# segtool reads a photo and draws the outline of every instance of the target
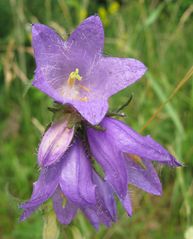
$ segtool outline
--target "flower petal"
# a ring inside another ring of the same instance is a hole
[[[39,206],[36,206],[28,208],[25,209],[20,217],[20,221],[24,221],[25,220],[29,217],[31,216],[31,214],[37,210]]]
[[[89,76],[90,82],[90,88],[94,90],[92,91],[97,91],[99,96],[104,96],[108,97],[114,94],[132,84],[143,76],[147,69],[144,64],[137,60],[133,59],[126,58],[106,57],[101,57],[100,59],[93,69],[93,70]]]
[[[69,200],[68,199],[64,208],[63,205],[63,200],[64,202],[63,194],[60,188],[58,188],[52,198],[53,202],[53,206],[58,219],[62,224],[68,224],[72,221],[75,216],[77,212],[77,206]]]
[[[82,208],[82,210],[83,212],[89,220],[92,225],[93,225],[96,230],[100,229],[99,228],[100,222],[100,220],[95,210],[96,209],[94,209],[90,207],[86,207]]]
[[[119,199],[121,202],[123,206],[127,212],[129,216],[132,216],[132,207],[131,198],[128,190],[127,193],[124,199],[121,199],[119,196]]]
[[[95,172],[93,172],[93,180],[96,185],[97,185],[96,190],[97,195],[100,200],[102,200],[105,208],[106,208],[105,211],[108,215],[110,214],[111,219],[114,221],[116,221],[116,205],[113,193],[113,191],[109,185],[108,184],[108,183],[101,179],[99,175]]]
[[[108,104],[107,100],[101,99],[92,99],[92,100],[87,102],[77,101],[71,102],[71,103],[79,112],[83,117],[93,125],[98,125],[96,124],[100,123],[100,122],[107,112],[108,108]]]
[[[38,152],[38,162],[40,166],[48,166],[56,162],[61,159],[61,158],[69,146],[74,134],[74,127],[72,128],[68,128],[68,121],[63,119],[61,119],[54,122],[53,122],[49,129],[44,134],[39,147]]]
[[[60,162],[49,167],[43,168],[41,171],[38,181],[35,182],[33,186],[33,192],[30,200],[25,203],[21,205],[21,208],[25,208],[23,209],[37,207],[51,197],[55,191],[57,187],[58,186],[60,173],[61,171],[62,159],[61,162]]]
[[[35,59],[37,67],[35,73],[35,78],[32,84],[48,95],[56,100],[56,101],[61,102],[62,100],[62,95],[57,92],[62,86],[65,81],[65,76],[68,77],[70,71],[68,62],[69,62],[66,50],[67,46],[61,37],[52,29],[42,24],[32,24],[32,44],[34,51]]]
[[[117,143],[119,144],[119,148],[124,152],[131,153],[129,154],[137,155],[143,158],[150,160],[154,160],[159,162],[168,164],[170,166],[179,166],[180,164],[171,154],[149,136],[142,136],[136,132],[127,125],[122,122],[121,121],[110,118],[105,118],[102,123],[102,125],[106,130],[107,131],[111,131],[112,135],[115,135]]]
[[[96,207],[86,207],[82,209],[82,210],[91,223],[95,228],[96,229],[98,230],[100,224],[104,224],[106,227],[110,227],[112,223],[112,221],[111,217],[104,212],[103,209]]]
[[[109,227],[113,221],[116,221],[116,206],[112,189],[111,188],[108,184],[107,182],[103,181],[97,173],[93,170],[93,180],[96,185],[96,203],[95,205],[87,206],[81,208],[84,213],[90,221],[93,226],[97,229],[98,229],[100,224],[103,224]]]
[[[121,154],[121,151],[116,147],[116,143],[111,133],[112,132],[107,130],[103,131],[98,131],[92,128],[88,128],[87,131],[88,138],[91,151],[93,155],[99,164],[101,165],[105,172],[106,177],[105,178],[107,182],[111,185],[118,195],[122,198],[124,198],[126,194],[127,190],[127,173],[126,168],[125,161]]]
[[[70,36],[68,40],[67,39],[68,45],[71,45],[72,50],[71,54],[75,54],[81,62],[86,55],[88,61],[89,57],[93,59],[97,57],[97,55],[101,55],[104,45],[104,32],[102,23],[99,16],[91,16],[84,20],[76,29]]]
[[[81,141],[77,139],[69,150],[65,155],[64,160],[64,166],[63,164],[60,180],[60,186],[64,194],[67,198],[68,199],[75,203],[82,205],[83,204],[89,204],[95,203],[96,199],[95,198],[95,186],[92,181],[92,175],[91,166],[89,160],[84,151],[83,145],[82,145]]]
[[[151,162],[148,160],[143,159],[142,161],[144,166],[146,166],[144,168],[135,162],[134,161],[134,160],[128,157],[126,157],[126,160],[128,168],[128,183],[134,185],[139,188],[149,193],[156,195],[161,195],[162,191],[162,186],[156,171],[153,166]]]

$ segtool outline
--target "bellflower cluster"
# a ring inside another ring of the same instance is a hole
[[[33,85],[54,99],[56,104],[54,120],[43,136],[38,151],[38,163],[41,169],[40,176],[33,186],[33,192],[30,200],[21,205],[23,212],[20,220],[25,220],[48,199],[53,200],[53,207],[60,223],[69,224],[75,216],[78,210],[82,211],[96,229],[101,224],[108,226],[117,220],[115,195],[119,199],[130,217],[132,213],[132,208],[128,185],[131,184],[149,193],[156,195],[161,195],[162,187],[158,176],[153,166],[152,161],[174,167],[181,165],[171,154],[149,136],[142,136],[133,130],[123,122],[106,115],[108,108],[107,100],[112,95],[138,80],[146,72],[146,67],[140,62],[134,59],[128,59],[102,56],[102,52],[104,41],[104,34],[102,24],[98,16],[91,16],[84,21],[71,35],[67,41],[63,41],[61,37],[50,28],[41,24],[33,24],[32,29],[32,40],[37,68]],[[103,171],[104,177],[95,165],[99,164]]]

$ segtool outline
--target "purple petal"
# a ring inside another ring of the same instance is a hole
[[[124,199],[122,199],[119,197],[120,200],[123,206],[127,212],[129,216],[132,216],[132,207],[131,198],[129,193],[128,191]]]
[[[63,205],[64,197],[62,191],[58,188],[52,198],[53,202],[53,206],[58,219],[62,224],[68,224],[72,221],[75,216],[77,212],[77,206],[69,200],[67,200],[66,204],[63,208]]]
[[[82,144],[78,139],[76,141],[65,155],[64,160],[64,164],[62,168],[62,171],[60,179],[60,186],[64,194],[67,198],[73,202],[81,205],[82,204],[95,203],[95,186],[92,181],[92,175],[91,166],[88,157],[87,157]]]
[[[68,40],[67,39],[68,45],[72,46],[73,49],[71,53],[75,56],[81,61],[82,59],[87,57],[87,62],[89,58],[93,60],[92,61],[96,58],[101,55],[104,45],[104,32],[102,23],[99,16],[91,16],[84,20],[76,29],[70,36]]]
[[[98,95],[104,96],[108,97],[114,94],[132,84],[143,76],[147,69],[144,65],[144,64],[137,60],[133,59],[126,58],[106,57],[102,57],[98,62],[92,72],[89,76],[91,88],[94,88],[98,93]]]
[[[136,132],[127,125],[120,121],[110,118],[105,118],[102,123],[101,125],[107,130],[105,131],[111,131],[112,135],[115,137],[120,149],[124,152],[126,152],[130,154],[137,155],[141,157],[149,160],[153,160],[157,161],[161,163],[165,163],[171,166],[179,166],[179,164],[173,156],[159,144],[155,141],[149,136],[142,136]]]
[[[153,166],[151,162],[148,160],[143,159],[142,161],[145,167],[146,168],[144,168],[136,163],[135,161],[128,156],[128,158],[126,155],[126,160],[128,167],[128,183],[131,184],[135,185],[136,187],[140,188],[145,191],[149,193],[157,195],[161,195],[162,191],[162,186],[156,171]]]
[[[51,197],[55,191],[57,187],[59,182],[59,178],[61,170],[62,161],[49,167],[43,168],[41,171],[39,179],[34,183],[33,188],[33,192],[30,200],[25,203],[21,205],[21,208],[25,208],[23,209],[37,207]]]
[[[20,221],[24,221],[25,220],[29,217],[31,216],[31,214],[37,210],[39,206],[36,206],[28,208],[25,209],[20,217]]]
[[[118,195],[122,198],[124,198],[126,194],[127,190],[127,174],[125,162],[121,154],[121,151],[117,148],[116,143],[111,133],[112,132],[107,130],[105,131],[98,131],[94,129],[90,128],[88,128],[87,132],[89,143],[91,150],[92,153],[97,161],[103,168],[105,172],[106,177],[105,178],[107,182],[111,185]]]
[[[35,58],[37,66],[54,66],[56,62],[61,64],[60,65],[62,66],[63,60],[64,62],[67,58],[64,51],[66,44],[62,38],[51,28],[47,26],[42,24],[37,23],[32,25],[32,45],[34,50]]]
[[[69,146],[74,134],[74,127],[72,128],[68,128],[68,121],[63,119],[61,119],[52,123],[52,124],[48,130],[44,134],[39,147],[38,154],[38,162],[40,166],[48,166],[56,162],[61,159],[61,158]]]
[[[95,228],[96,229],[98,230],[100,224],[104,224],[105,226],[110,227],[112,223],[112,219],[110,218],[108,214],[106,214],[103,210],[105,209],[100,209],[102,208],[97,206],[96,208],[94,207],[86,207],[83,209],[82,210],[91,223]]]
[[[72,103],[72,104],[79,112],[82,116],[92,124],[94,125],[98,124],[105,115],[107,113],[108,107],[108,103],[106,99],[104,99],[100,98],[102,99],[92,99],[91,101],[85,102],[77,101]]]
[[[33,85],[56,100],[56,101],[61,102],[62,100],[62,95],[57,93],[65,81],[65,77],[69,72],[68,65],[68,57],[65,50],[66,44],[60,36],[52,29],[42,24],[32,24],[32,44],[34,51],[35,58],[37,67],[35,73],[35,78],[33,82]]]
[[[96,230],[100,229],[99,228],[100,222],[100,220],[95,210],[95,209],[88,207],[86,207],[82,209],[83,212],[89,220],[92,225],[93,225]]]
[[[116,206],[113,194],[113,192],[110,186],[104,181],[103,181],[97,173],[93,171],[93,180],[96,185],[96,203],[95,205],[83,207],[81,208],[84,213],[90,221],[93,226],[97,229],[98,229],[100,224],[103,224],[109,227],[113,221],[116,221]]]
[[[106,207],[105,211],[111,218],[114,221],[116,221],[116,204],[114,198],[113,191],[109,185],[108,184],[108,183],[101,179],[99,175],[97,173],[93,172],[93,178],[94,182],[97,186],[96,189],[97,197],[100,198],[101,201],[102,199],[105,209]]]
[[[103,224],[107,226],[108,227],[110,226],[112,222],[112,218],[109,213],[105,206],[103,201],[100,201],[98,198],[97,203],[95,206],[88,206],[82,207],[82,210],[93,226],[97,229],[98,229],[100,224]]]

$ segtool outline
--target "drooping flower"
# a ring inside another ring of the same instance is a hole
[[[24,210],[20,220],[24,220],[32,214],[39,206],[50,198],[53,200],[53,207],[60,223],[69,224],[75,216],[78,209],[82,211],[96,229],[101,223],[109,227],[117,218],[116,214],[115,193],[130,217],[132,214],[132,206],[129,192],[128,185],[131,184],[149,193],[156,195],[161,195],[162,191],[161,183],[151,161],[153,161],[175,167],[181,165],[171,154],[149,136],[142,136],[120,121],[106,116],[100,124],[100,130],[83,121],[79,125],[77,132],[71,141],[71,146],[67,148],[65,152],[62,151],[65,144],[59,144],[59,149],[55,150],[63,153],[56,154],[53,146],[59,139],[59,142],[66,141],[66,129],[67,121],[64,121],[64,130],[60,135],[60,122],[56,128],[56,135],[53,139],[49,141],[49,136],[52,139],[53,124],[44,136],[48,151],[47,155],[53,156],[54,160],[48,158],[49,166],[42,165],[41,173],[39,179],[34,185],[32,196],[30,200],[21,206]],[[91,161],[94,159],[102,166],[105,175],[104,180],[97,172]],[[61,155],[57,160],[55,155]],[[67,203],[63,206],[65,197]],[[67,135],[67,142],[69,140]]]
[[[28,209],[39,206],[49,198],[52,197],[58,186],[68,199],[78,205],[85,205],[91,203],[95,203],[95,186],[91,179],[92,173],[91,166],[88,160],[81,142],[77,139],[65,154],[64,154],[62,159],[58,162],[48,167],[43,167],[38,181],[34,184],[34,188],[31,199],[26,203],[22,205],[22,208],[26,208],[22,217],[23,220],[29,213]]]
[[[153,161],[175,167],[181,165],[171,154],[149,136],[142,136],[120,121],[112,118],[106,117],[100,124],[104,130],[98,131],[89,126],[87,129],[87,135],[91,151],[94,157],[102,167],[105,173],[105,179],[112,187],[120,199],[124,203],[128,195],[128,184],[132,184],[148,192],[156,195],[160,195],[162,190],[158,175],[153,167],[152,162]],[[131,214],[130,208],[127,214]]]
[[[56,101],[62,104],[69,104],[75,108],[84,118],[92,124],[98,124],[104,117],[108,109],[108,98],[112,95],[138,80],[145,73],[146,68],[140,61],[133,59],[125,58],[107,57],[102,54],[104,43],[104,33],[102,24],[100,18],[97,16],[91,16],[82,22],[65,42],[53,29],[41,24],[33,24],[32,29],[32,43],[34,51],[36,64],[35,78],[32,84],[51,97]]]
[[[132,216],[132,206],[128,186],[131,184],[151,194],[160,195],[162,191],[160,180],[153,166],[152,161],[170,166],[181,166],[174,157],[166,150],[149,136],[142,136],[120,121],[109,117],[105,117],[108,109],[108,98],[112,95],[138,80],[146,72],[146,67],[140,62],[134,59],[107,57],[103,56],[104,34],[102,24],[98,16],[93,16],[86,19],[71,35],[65,42],[53,29],[41,24],[33,24],[32,29],[32,42],[35,55],[36,65],[35,78],[32,84],[54,99],[56,103],[55,116],[51,125],[44,134],[38,150],[38,163],[41,168],[39,179],[33,184],[33,192],[30,200],[20,206],[24,210],[20,220],[25,220],[41,205],[49,199],[53,200],[53,207],[60,223],[69,224],[75,216],[79,208],[83,212],[96,229],[101,224],[109,226],[117,219],[115,198],[116,194],[129,216]],[[93,159],[100,165],[104,172],[104,178],[95,166]]]
[[[38,181],[34,183],[33,192],[30,200],[20,206],[24,209],[24,211],[20,219],[22,221],[29,217],[39,206],[50,198],[53,200],[53,207],[59,221],[64,224],[69,224],[75,216],[78,209],[81,209],[88,218],[95,228],[99,227],[100,223],[110,226],[112,221],[116,221],[116,207],[112,191],[110,186],[100,178],[92,168],[82,143],[79,139],[75,139],[72,146],[69,148],[60,161],[50,166],[42,168]],[[63,207],[65,197],[66,199],[66,203]]]

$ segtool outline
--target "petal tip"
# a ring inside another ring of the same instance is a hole
[[[136,60],[136,65],[138,65],[138,69],[139,69],[141,73],[141,77],[142,76],[146,73],[148,69],[146,65],[140,61],[138,60]]]
[[[102,22],[100,16],[97,14],[93,14],[95,15],[90,16],[84,20],[87,21],[89,21],[92,22],[90,21],[95,22],[99,24],[102,25]]]
[[[133,213],[132,209],[128,212],[127,210],[127,215],[130,217],[132,217]]]
[[[24,220],[26,219],[24,215],[22,214],[19,219],[19,223],[20,222],[26,221]]]
[[[160,188],[153,192],[155,193],[152,193],[156,196],[161,196],[162,194],[162,187]]]
[[[176,160],[176,158],[172,155],[170,155],[170,160],[171,158],[169,165],[169,166],[174,167],[179,167],[184,166],[184,164]]]
[[[41,30],[42,26],[42,24],[37,23],[33,23],[32,26],[32,36],[34,36],[38,35]]]

